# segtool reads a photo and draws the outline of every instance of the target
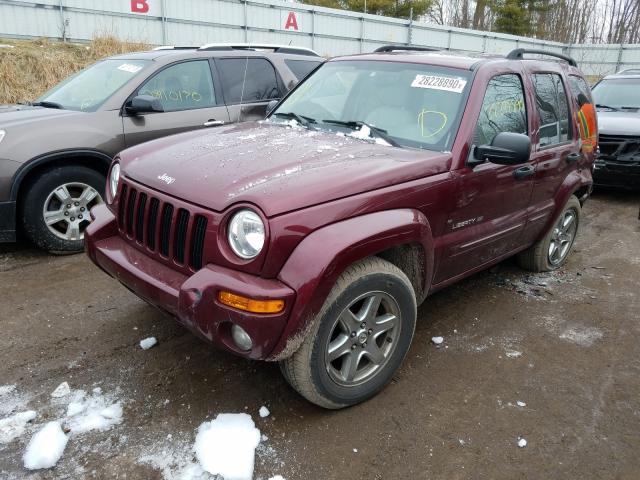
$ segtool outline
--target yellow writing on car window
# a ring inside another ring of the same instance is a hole
[[[486,106],[486,113],[490,118],[511,113],[523,113],[525,110],[524,99],[520,98],[521,99],[509,99],[495,102],[491,103]]]
[[[418,120],[421,130],[421,136],[424,138],[429,138],[434,136],[441,132],[445,127],[448,121],[448,118],[446,114],[442,112],[423,109],[418,115]]]
[[[140,95],[151,95],[162,100],[177,102],[187,102],[185,101],[199,102],[202,100],[202,96],[199,92],[195,91],[183,90],[163,90],[158,89],[154,90],[148,90],[140,91]]]

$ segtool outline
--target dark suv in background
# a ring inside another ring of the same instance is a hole
[[[0,242],[15,241],[17,231],[21,228],[30,240],[41,248],[51,251],[77,251],[83,248],[84,231],[90,220],[88,210],[103,200],[106,175],[113,156],[124,148],[167,135],[200,128],[209,128],[235,122],[265,118],[268,101],[280,98],[324,60],[311,50],[288,46],[232,44],[210,44],[198,48],[176,47],[160,47],[152,51],[127,54],[107,58],[68,78],[30,104],[0,106]]]
[[[598,113],[599,140],[600,152],[595,164],[594,181],[595,185],[632,189],[640,189],[640,69],[629,69],[605,77],[593,89],[593,95]]]

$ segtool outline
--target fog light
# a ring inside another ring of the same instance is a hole
[[[252,347],[252,342],[251,338],[245,330],[238,325],[234,324],[231,328],[232,339],[238,347],[242,350],[250,350]]]
[[[218,300],[223,304],[237,309],[254,313],[263,313],[267,314],[272,313],[279,313],[284,310],[285,303],[284,300],[258,300],[252,299],[228,292],[222,291],[218,293]]]

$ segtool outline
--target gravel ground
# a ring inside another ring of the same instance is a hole
[[[368,403],[338,412],[323,411],[299,398],[283,381],[275,364],[250,362],[210,348],[91,265],[83,255],[52,257],[16,244],[0,249],[0,385],[16,385],[0,401],[0,418],[10,411],[35,410],[38,416],[21,437],[0,447],[0,479],[98,478],[179,479],[193,461],[192,447],[198,425],[222,412],[249,412],[265,438],[257,449],[255,479],[279,474],[288,479],[547,479],[551,478],[632,479],[640,478],[640,295],[640,230],[638,194],[600,193],[587,202],[575,250],[564,270],[548,274],[527,274],[508,261],[434,295],[420,308],[418,328],[408,358],[389,387]],[[75,390],[100,388],[106,398],[123,403],[123,421],[109,430],[72,437],[57,467],[33,474],[22,467],[22,456],[29,438],[43,423],[60,417],[66,406],[49,395],[64,380]],[[147,351],[140,348],[139,341],[154,335],[159,343]],[[272,414],[262,419],[257,413],[264,404]],[[432,336],[445,337],[441,346],[431,343]],[[527,447],[518,448],[519,438],[527,439]]]

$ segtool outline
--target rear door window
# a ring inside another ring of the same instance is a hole
[[[571,139],[571,125],[569,113],[569,106],[565,89],[560,75],[549,73],[532,74],[539,122],[539,147],[545,147],[566,142]]]
[[[510,132],[524,134],[528,133],[525,101],[523,85],[519,76],[514,74],[504,74],[492,78],[488,84],[474,138],[474,144],[479,145],[490,144],[494,137],[501,132]]]
[[[233,58],[219,60],[220,73],[225,94],[226,104],[247,103],[265,101],[281,97],[275,70],[271,63],[265,59],[259,58]]]
[[[304,78],[314,69],[322,62],[303,60],[294,60],[286,59],[285,63],[299,81]]]
[[[216,97],[210,67],[208,60],[198,60],[179,63],[163,69],[140,87],[137,95],[152,95],[160,100],[165,111],[174,111],[212,107],[216,105]]]

